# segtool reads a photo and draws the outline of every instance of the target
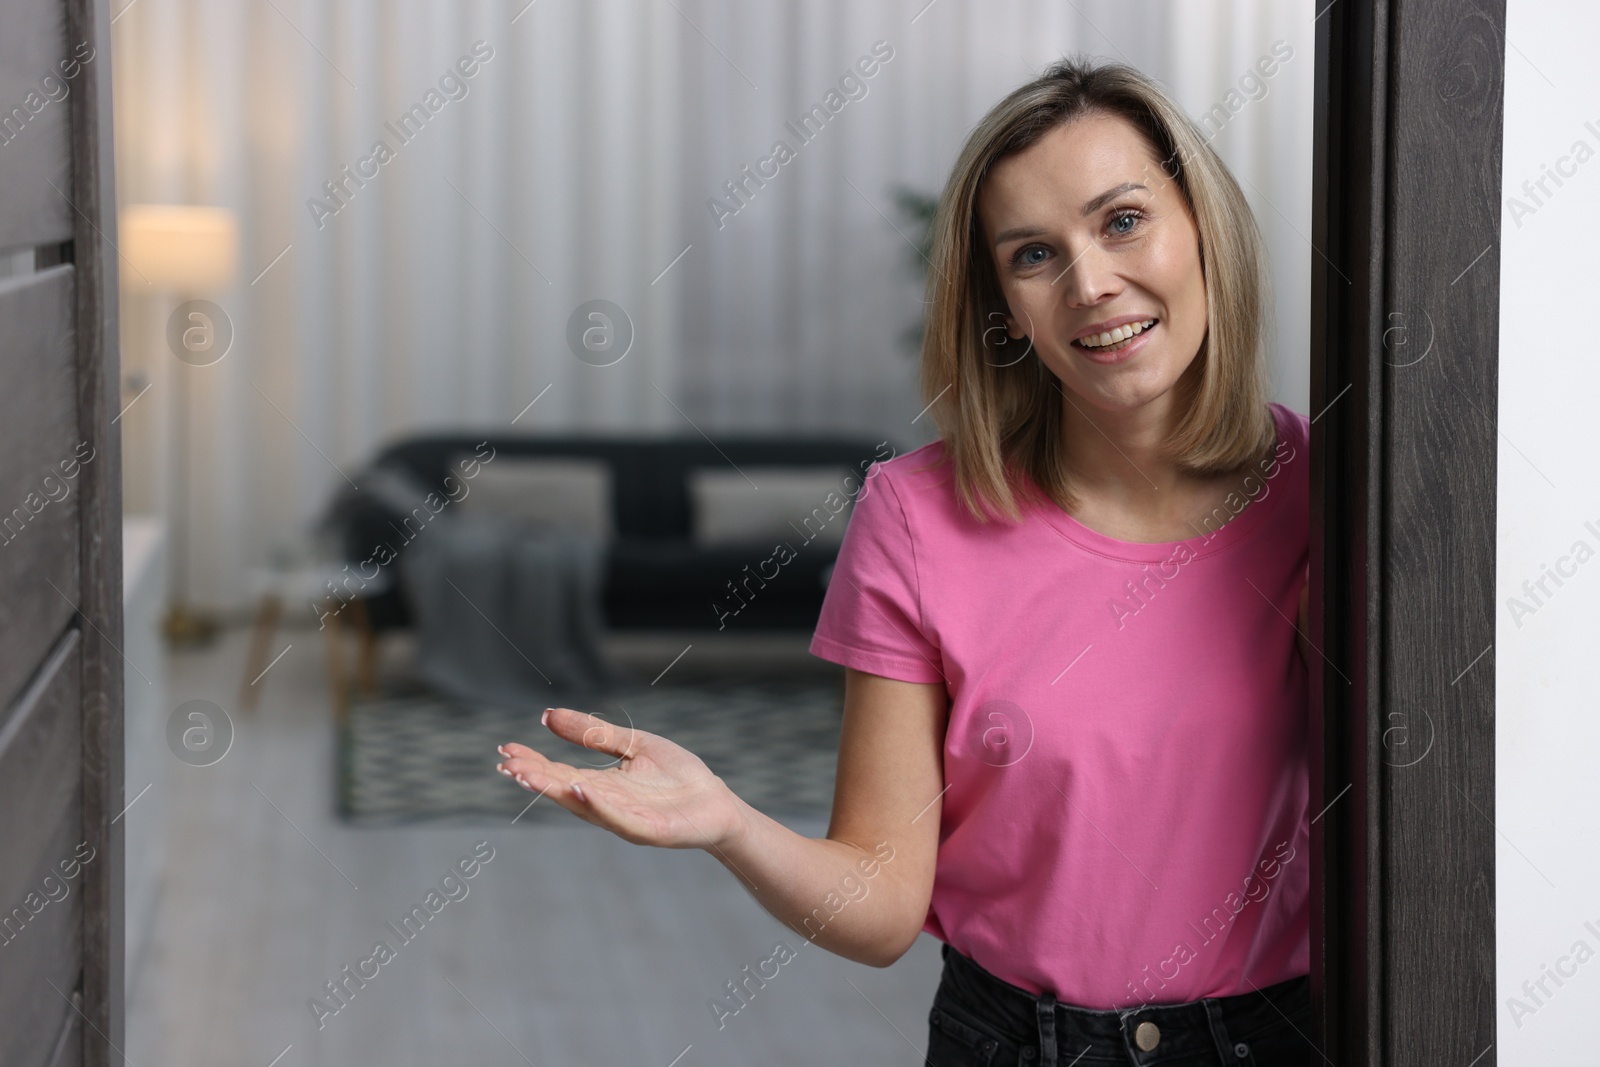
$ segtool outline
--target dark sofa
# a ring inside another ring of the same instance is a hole
[[[622,630],[692,629],[725,631],[814,629],[825,589],[823,574],[837,556],[836,544],[788,537],[795,554],[736,615],[723,618],[716,608],[734,605],[727,583],[737,584],[773,554],[773,542],[698,547],[691,539],[691,503],[686,483],[690,468],[835,465],[860,475],[870,463],[890,455],[884,442],[832,437],[727,437],[713,444],[702,437],[618,437],[488,436],[481,434],[411,436],[384,449],[373,464],[397,466],[423,487],[445,495],[444,480],[453,458],[478,451],[485,441],[495,457],[520,456],[595,458],[609,462],[612,474],[614,539],[609,548],[602,595],[607,627]],[[332,531],[345,561],[353,563],[369,558],[377,544],[395,541],[393,523],[399,516],[371,497],[354,492],[332,512]],[[374,631],[409,625],[412,618],[402,583],[364,600]]]

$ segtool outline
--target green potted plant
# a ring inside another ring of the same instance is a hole
[[[930,262],[932,238],[932,224],[938,203],[938,197],[907,185],[897,185],[893,191],[895,207],[910,228],[907,234],[915,243],[915,250],[908,253],[908,265],[918,279],[925,284],[927,272]],[[920,353],[924,328],[923,318],[919,315],[918,319],[904,328],[900,335],[900,342],[912,354]]]

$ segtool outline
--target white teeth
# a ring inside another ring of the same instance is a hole
[[[1086,347],[1095,348],[1118,344],[1140,333],[1154,324],[1157,320],[1151,319],[1146,321],[1127,324],[1104,332],[1079,339],[1079,343]]]

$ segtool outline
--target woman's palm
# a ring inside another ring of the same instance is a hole
[[[499,749],[506,758],[499,767],[532,792],[544,794],[578,816],[607,829],[631,843],[673,848],[710,848],[727,833],[737,817],[737,802],[726,786],[694,753],[659,735],[617,725],[573,709],[555,708],[548,713],[547,725],[556,735],[585,748],[618,757],[612,766],[582,768],[549,759],[527,746],[510,742]]]

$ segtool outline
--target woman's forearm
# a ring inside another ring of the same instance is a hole
[[[732,872],[766,910],[798,935],[840,956],[871,966],[887,967],[900,957],[919,933],[926,910],[911,916],[904,874],[896,868],[894,843],[887,840],[857,844],[825,838],[807,838],[740,801],[744,816],[737,831],[705,850]]]

